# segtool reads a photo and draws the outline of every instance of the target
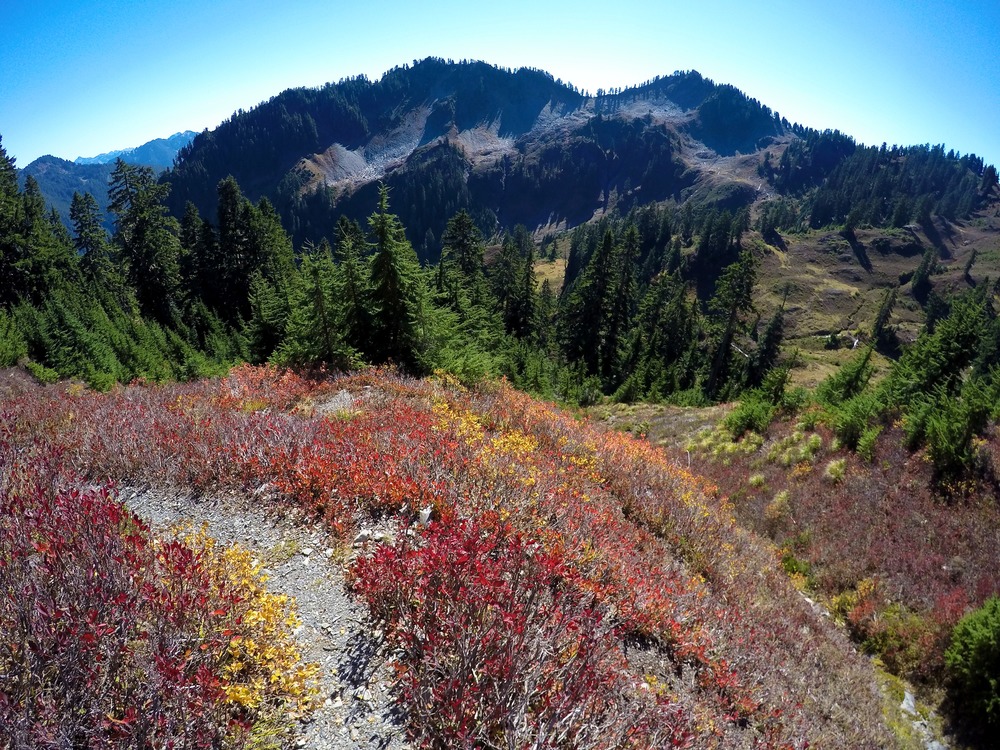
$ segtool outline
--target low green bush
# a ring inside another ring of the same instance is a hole
[[[987,600],[981,607],[962,618],[953,630],[950,646],[945,653],[945,660],[948,671],[950,690],[955,706],[975,728],[987,733],[993,737],[1000,735],[1000,598],[994,596]]]

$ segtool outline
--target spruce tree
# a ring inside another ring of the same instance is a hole
[[[426,297],[417,256],[407,239],[398,217],[389,213],[388,188],[384,184],[380,186],[378,210],[369,217],[368,222],[373,239],[375,252],[370,263],[369,309],[372,316],[372,335],[368,350],[375,363],[392,362],[408,370],[418,372],[426,369],[426,353],[427,336],[425,314]]]
[[[181,288],[179,226],[175,220],[167,215],[163,204],[170,186],[157,183],[152,168],[127,164],[119,158],[111,177],[109,189],[109,208],[115,215],[116,232],[113,240],[125,267],[128,282],[135,292],[142,311],[163,323],[169,324],[178,321]]]
[[[370,344],[372,324],[368,303],[370,298],[369,280],[365,266],[365,258],[368,248],[364,233],[359,224],[343,216],[338,221],[336,229],[336,241],[334,255],[337,264],[335,278],[336,292],[343,308],[344,336],[349,345],[359,351],[365,351]]]
[[[749,249],[744,249],[736,262],[726,267],[716,286],[715,294],[709,304],[709,309],[714,322],[711,336],[712,358],[705,382],[705,394],[708,398],[717,399],[735,395],[744,383],[750,355],[738,345],[739,334],[747,331],[747,316],[753,309],[752,293],[756,280],[757,261]]]
[[[354,360],[354,354],[344,340],[343,332],[342,309],[338,301],[333,260],[329,244],[325,240],[317,247],[308,242],[303,255],[300,269],[291,287],[290,307],[284,339],[271,359],[281,365],[298,367],[322,365],[337,368],[345,368]]]
[[[467,291],[471,304],[483,304],[487,298],[484,258],[485,249],[482,235],[469,213],[464,209],[450,219],[442,236],[442,254],[438,269],[443,277],[454,276],[456,283],[460,285]]]
[[[108,237],[102,225],[102,216],[97,202],[92,194],[75,192],[70,206],[70,219],[73,225],[74,236],[73,241],[84,276],[93,287],[121,293],[123,281],[114,262]]]

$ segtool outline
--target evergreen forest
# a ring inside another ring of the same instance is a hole
[[[446,223],[439,262],[421,265],[391,204],[391,191],[383,185],[365,225],[342,217],[319,242],[295,248],[268,199],[250,202],[232,176],[218,183],[216,221],[204,218],[190,202],[179,222],[164,206],[169,183],[157,182],[151,170],[117,161],[108,190],[115,231],[109,236],[92,195],[74,195],[69,230],[46,207],[32,178],[20,192],[11,160],[4,154],[2,364],[24,363],[41,379],[78,378],[99,389],[136,379],[183,379],[219,373],[240,360],[300,368],[350,369],[363,364],[391,364],[416,375],[444,369],[468,380],[501,375],[527,390],[574,403],[592,403],[604,396],[699,403],[729,398],[759,384],[777,359],[781,337],[781,312],[762,320],[752,300],[756,262],[752,252],[739,246],[748,216],[705,214],[697,248],[682,249],[681,221],[672,209],[645,208],[578,228],[569,238],[566,280],[559,289],[535,276],[537,244],[523,225],[488,241],[469,213],[461,210]],[[709,295],[698,297],[692,266],[718,264]]]

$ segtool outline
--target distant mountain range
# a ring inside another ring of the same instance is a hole
[[[158,171],[171,167],[178,151],[191,142],[197,133],[193,131],[184,131],[173,135],[167,138],[159,138],[148,142],[140,146],[113,151],[92,157],[77,157],[73,163],[83,165],[113,163],[116,159],[121,158],[126,162],[144,165],[152,167]]]
[[[107,192],[109,179],[114,167],[115,160],[119,158],[129,163],[152,167],[158,173],[170,167],[178,151],[190,143],[196,134],[192,131],[185,131],[169,137],[156,139],[137,147],[113,151],[93,157],[78,157],[74,162],[49,155],[41,156],[19,171],[19,181],[23,190],[26,178],[30,176],[36,180],[47,203],[58,211],[64,223],[69,224],[69,209],[74,192],[89,192],[94,195],[102,211],[107,212]],[[110,216],[104,224],[111,230]]]

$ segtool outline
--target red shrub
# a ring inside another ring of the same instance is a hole
[[[248,706],[228,694],[235,686],[226,677],[233,639],[251,631],[241,625],[255,587],[228,581],[220,559],[208,557],[207,549],[178,541],[155,542],[148,528],[103,487],[83,491],[60,485],[43,459],[15,466],[7,462],[0,449],[0,516],[0,723],[9,747],[195,748],[240,747],[250,725],[280,711],[283,721],[291,706],[284,706],[282,689],[268,690],[269,706]]]
[[[434,524],[419,543],[402,542],[380,548],[370,557],[359,559],[354,570],[354,588],[387,627],[389,640],[399,649],[401,686],[414,734],[426,747],[595,748],[646,747],[684,747],[689,745],[688,719],[678,708],[641,696],[624,677],[625,662],[614,630],[566,578],[574,574],[555,558],[492,517],[452,524]]]

